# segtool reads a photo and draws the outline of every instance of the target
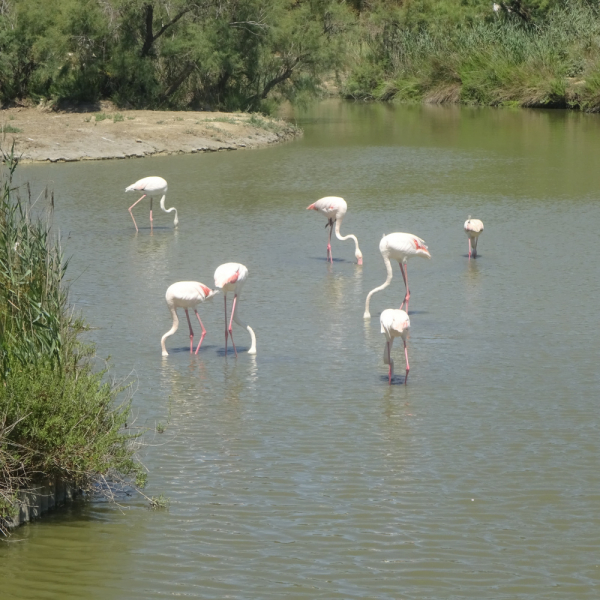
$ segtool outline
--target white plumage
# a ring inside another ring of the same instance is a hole
[[[240,320],[239,315],[239,310],[236,312],[236,304],[248,275],[248,270],[244,265],[237,263],[225,263],[217,268],[214,274],[215,287],[223,292],[224,296],[225,314],[225,354],[227,354],[227,347],[228,335],[230,335],[236,357],[237,357],[237,350],[233,339],[232,330],[232,322],[234,321],[239,325],[247,329],[251,337],[251,346],[247,354],[256,354],[256,337],[252,328]],[[227,309],[226,294],[229,292],[234,292],[234,297],[232,308],[231,317],[228,325],[227,320]]]
[[[371,295],[388,287],[393,277],[392,269],[390,260],[394,260],[398,261],[404,281],[406,289],[406,294],[400,308],[406,303],[407,312],[410,296],[407,274],[407,259],[413,256],[420,256],[426,258],[432,258],[424,241],[420,238],[412,234],[406,233],[396,232],[383,237],[380,242],[379,249],[382,255],[387,272],[387,277],[385,282],[380,286],[375,288],[369,292],[366,301],[364,317],[366,319],[371,317],[369,310]]]
[[[464,228],[466,234],[468,238],[469,258],[471,258],[471,254],[473,254],[473,258],[476,258],[477,254],[477,248],[478,238],[484,228],[482,221],[478,219],[472,219],[469,214],[467,221],[465,221]]]
[[[138,228],[135,220],[133,216],[132,209],[146,196],[150,197],[150,217],[151,229],[153,225],[152,204],[153,196],[162,196],[160,202],[160,206],[163,211],[167,213],[175,211],[174,225],[177,226],[179,221],[176,208],[173,207],[169,209],[165,209],[165,201],[167,189],[167,181],[161,177],[155,176],[150,176],[139,180],[125,189],[125,192],[134,191],[142,192],[144,194],[128,209],[133,220],[137,232]]]
[[[362,265],[362,254],[360,250],[356,236],[349,234],[345,236],[341,236],[340,229],[342,221],[347,211],[347,203],[342,197],[324,197],[307,207],[307,210],[314,210],[325,216],[328,220],[327,226],[330,227],[327,251],[327,260],[333,262],[331,250],[331,236],[333,228],[333,224],[336,223],[335,232],[338,239],[342,241],[348,239],[352,239],[355,244],[355,255],[358,265]]]
[[[218,292],[211,289],[199,282],[189,281],[183,281],[172,284],[168,289],[165,296],[167,304],[173,318],[173,323],[172,328],[161,337],[162,356],[168,356],[165,344],[165,339],[175,333],[178,328],[179,323],[176,308],[184,308],[189,325],[190,335],[190,354],[193,350],[193,332],[189,316],[188,309],[193,308],[202,329],[202,335],[195,353],[197,354],[206,333],[206,331],[195,307],[200,303],[212,297]]]
[[[391,357],[391,351],[394,339],[397,337],[401,337],[403,341],[406,361],[406,369],[405,384],[406,384],[409,371],[409,367],[406,343],[410,328],[410,320],[408,315],[405,311],[397,309],[385,309],[380,316],[381,332],[386,336],[386,343],[384,347],[383,363],[389,365],[389,381],[390,385],[393,374],[393,367],[394,363]]]

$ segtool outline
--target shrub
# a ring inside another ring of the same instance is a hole
[[[42,478],[57,476],[89,491],[97,481],[109,481],[118,486],[143,484],[145,474],[135,455],[135,444],[139,435],[129,424],[130,400],[127,396],[128,387],[112,385],[104,382],[105,371],[96,373],[93,368],[94,347],[80,340],[80,334],[86,330],[86,323],[71,310],[63,280],[67,266],[59,242],[51,232],[51,213],[36,217],[27,192],[29,188],[14,188],[12,182],[17,162],[12,151],[8,154],[2,153],[3,165],[0,194],[0,532],[3,517],[11,512],[17,490]],[[127,398],[119,402],[122,392]]]

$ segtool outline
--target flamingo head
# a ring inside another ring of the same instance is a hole
[[[204,300],[207,300],[211,298],[215,295],[219,293],[219,290],[213,290],[202,284],[200,284],[201,286],[202,291],[204,294]]]
[[[357,247],[355,254],[356,260],[357,258],[357,263],[358,265],[362,265],[363,263],[363,259],[361,251]]]

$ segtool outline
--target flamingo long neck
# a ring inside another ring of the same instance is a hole
[[[168,209],[165,208],[165,203],[166,195],[163,195],[160,201],[160,206],[163,211],[167,213],[171,213],[169,212],[175,211],[174,225],[177,226],[179,221],[178,220],[178,216],[177,211],[175,207]]]
[[[256,337],[254,332],[252,328],[241,320],[239,317],[239,309],[235,310],[233,318],[236,323],[242,327],[247,329],[251,337],[251,346],[249,350],[248,349],[248,354],[256,354]],[[239,295],[238,298],[239,300]]]
[[[381,286],[377,287],[370,291],[366,299],[365,312],[363,316],[366,319],[371,318],[369,310],[370,300],[372,295],[377,292],[382,290],[389,286],[393,276],[392,267],[388,255],[381,253],[386,267],[387,273],[387,277],[385,282]]]
[[[336,221],[335,233],[337,238],[342,241],[349,239],[353,240],[355,244],[355,252],[360,254],[360,250],[359,246],[358,241],[355,235],[349,234],[345,236],[341,236],[340,229],[343,217],[338,217]]]
[[[166,338],[174,334],[178,328],[179,322],[175,307],[171,305],[169,306],[173,319],[172,328],[162,336],[161,341],[162,355],[167,357],[168,353],[165,346],[165,342]]]

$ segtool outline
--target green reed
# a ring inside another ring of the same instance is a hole
[[[63,281],[67,267],[59,241],[52,228],[53,195],[43,194],[50,207],[45,211],[32,202],[28,186],[14,186],[14,174],[18,162],[13,150],[2,155],[0,210],[0,533],[4,530],[1,518],[14,510],[17,490],[41,479],[59,477],[86,490],[101,489],[110,497],[116,488],[144,485],[145,473],[135,454],[140,435],[130,421],[130,386],[105,382],[106,369],[98,372],[94,367],[96,358],[93,345],[81,341],[81,334],[88,329],[82,318],[74,313],[68,302],[68,290]]]

